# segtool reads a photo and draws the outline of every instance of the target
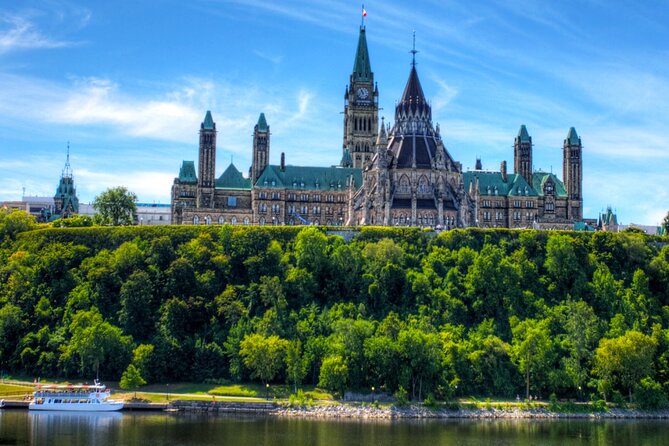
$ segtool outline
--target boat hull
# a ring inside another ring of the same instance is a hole
[[[30,402],[29,406],[29,410],[40,411],[58,411],[81,412],[101,412],[118,411],[122,409],[125,404],[121,402],[91,403],[48,403],[38,404]]]

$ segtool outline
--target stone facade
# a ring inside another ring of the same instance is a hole
[[[270,132],[265,115],[261,114],[254,129],[251,166],[247,178],[231,163],[218,179],[214,174],[216,151],[216,125],[209,110],[201,126],[197,174],[194,161],[184,161],[172,188],[172,222],[179,224],[230,224],[291,225],[296,224],[414,226],[446,229],[471,226],[517,228],[573,229],[576,222],[582,221],[582,144],[574,128],[570,129],[563,143],[563,179],[551,173],[532,170],[532,139],[523,124],[514,141],[514,173],[507,173],[506,162],[502,162],[498,171],[484,170],[479,159],[474,170],[463,172],[462,165],[451,156],[442,138],[439,125],[433,125],[431,105],[425,96],[416,70],[415,55],[404,92],[396,106],[394,123],[387,126],[382,118],[379,124],[378,88],[370,65],[365,28],[361,26],[353,69],[345,93],[342,160],[338,167],[314,167],[286,165],[283,152],[280,165],[270,165]]]

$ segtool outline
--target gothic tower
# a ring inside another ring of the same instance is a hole
[[[269,163],[270,137],[270,129],[267,123],[264,113],[261,113],[258,122],[254,127],[253,142],[253,159],[251,169],[251,184],[255,184],[257,180]]]
[[[567,194],[567,218],[579,221],[582,217],[582,147],[581,140],[574,127],[571,127],[564,142],[563,149],[563,180]]]
[[[525,125],[521,125],[517,136],[514,141],[514,173],[515,173],[523,177],[529,185],[532,185],[532,139],[528,133]]]
[[[69,142],[68,145],[66,163],[61,176],[54,198],[54,215],[60,216],[62,218],[67,218],[79,212],[79,207],[78,198],[76,194],[76,189],[74,185],[73,176],[69,160]]]
[[[214,204],[215,173],[216,159],[216,125],[209,110],[207,112],[204,120],[201,124],[199,150],[198,180],[197,197],[197,207],[202,208],[212,208]]]
[[[343,161],[348,159],[347,149],[349,151],[352,162],[350,167],[361,168],[374,156],[374,148],[378,132],[378,89],[374,82],[374,76],[371,70],[364,26],[361,26],[354,65],[350,80],[345,92],[344,128],[343,147]]]

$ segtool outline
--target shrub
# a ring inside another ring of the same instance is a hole
[[[408,405],[408,395],[406,390],[401,386],[400,386],[398,390],[394,395],[395,399],[395,405],[398,407],[404,407]]]
[[[646,410],[656,410],[665,407],[667,404],[667,397],[662,388],[661,384],[655,381],[650,376],[642,379],[635,389],[635,399],[639,408]]]

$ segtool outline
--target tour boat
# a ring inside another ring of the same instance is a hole
[[[109,399],[111,392],[106,386],[102,385],[96,380],[94,385],[37,385],[36,389],[33,393],[33,397],[29,405],[29,410],[56,411],[79,411],[88,412],[117,411],[123,408],[124,403],[122,402]]]

